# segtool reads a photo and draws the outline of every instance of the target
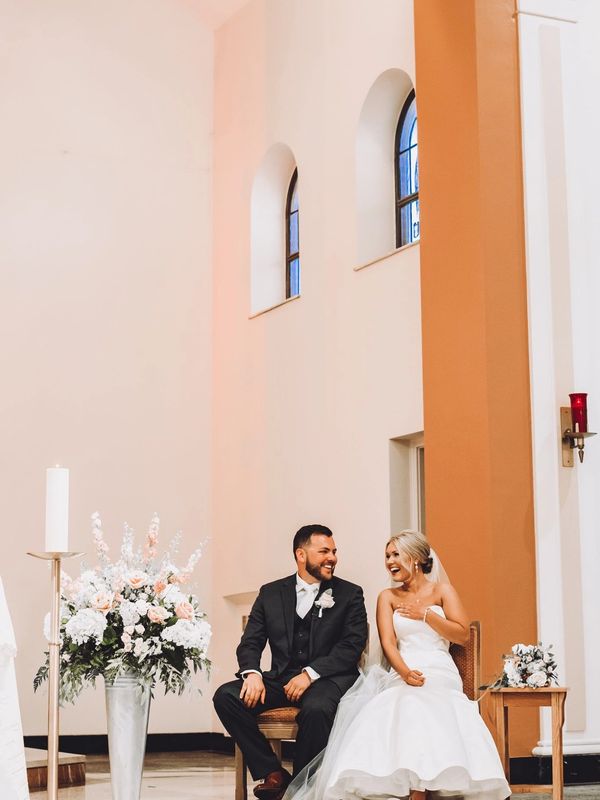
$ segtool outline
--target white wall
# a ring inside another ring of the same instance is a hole
[[[596,92],[600,77],[600,57],[597,46],[600,35],[600,6],[593,0],[520,0],[519,29],[520,41],[531,372],[535,504],[537,551],[539,630],[544,644],[554,644],[559,659],[561,683],[569,686],[565,743],[565,753],[600,753],[600,692],[596,675],[600,651],[597,588],[600,582],[597,487],[600,482],[600,441],[591,439],[585,447],[585,461],[571,469],[561,466],[559,407],[569,404],[568,392],[587,391],[589,395],[588,417],[591,431],[600,428],[600,318],[594,305],[600,296],[597,256],[600,249],[598,182],[600,178],[600,157],[597,146],[600,135],[600,114]],[[550,752],[551,731],[546,713],[538,753]]]
[[[364,585],[372,621],[376,593],[387,583],[382,554],[390,524],[389,439],[422,430],[419,264],[419,246],[407,248],[357,273],[356,208],[356,141],[361,110],[372,84],[386,70],[399,68],[414,79],[412,0],[310,0],[252,0],[216,35],[214,176],[215,332],[214,516],[215,590],[214,619],[219,632],[215,645],[214,685],[232,678],[242,616],[260,583],[291,573],[295,567],[291,552],[292,535],[301,524],[319,521],[334,528],[340,556],[338,574]],[[299,178],[302,297],[250,320],[250,200],[254,174],[273,143],[285,143],[295,155]]]
[[[24,556],[27,549],[43,549],[45,467],[58,462],[71,468],[71,545],[90,552],[89,515],[99,509],[114,546],[125,519],[142,533],[155,509],[162,515],[164,534],[185,531],[184,557],[209,533],[209,456],[211,356],[210,187],[213,46],[211,33],[203,26],[194,3],[177,1],[3,0],[0,4],[0,115],[2,119],[0,159],[0,306],[2,391],[0,395],[0,475],[3,537],[2,572],[20,646],[17,664],[25,734],[45,732],[45,696],[33,696],[31,682],[45,646],[40,627],[49,601],[49,578],[43,565]],[[157,699],[151,717],[150,730],[173,731],[208,729],[207,702]],[[104,733],[103,692],[97,689],[62,714],[62,733]],[[209,554],[197,573],[201,598],[210,611],[211,574]]]

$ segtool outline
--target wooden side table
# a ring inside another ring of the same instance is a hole
[[[563,800],[563,751],[562,730],[564,722],[564,707],[568,688],[551,686],[540,688],[503,688],[490,691],[498,748],[507,780],[510,784],[508,707],[539,707],[550,706],[552,710],[552,786],[530,785],[510,785],[513,793],[532,792],[551,792],[553,800]]]

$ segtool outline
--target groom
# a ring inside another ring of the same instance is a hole
[[[237,652],[240,679],[222,685],[214,695],[215,709],[224,726],[242,750],[253,778],[262,780],[254,789],[255,796],[261,800],[280,800],[292,778],[282,766],[258,728],[256,716],[267,709],[284,706],[299,706],[294,768],[295,775],[326,745],[340,699],[354,682],[358,674],[357,665],[367,639],[367,618],[361,587],[333,576],[337,560],[337,551],[331,530],[324,525],[305,525],[294,535],[293,550],[298,573],[262,586],[252,609]],[[260,668],[261,653],[268,641],[272,657],[271,669],[263,673]]]

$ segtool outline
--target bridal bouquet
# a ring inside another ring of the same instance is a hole
[[[544,648],[540,645],[533,645],[515,644],[510,655],[504,657],[504,669],[498,685],[506,687],[521,688],[542,688],[558,682],[556,671],[557,667],[554,655],[550,647]]]
[[[151,691],[157,683],[162,683],[165,692],[182,693],[192,674],[210,668],[207,651],[211,636],[211,628],[198,604],[198,599],[185,588],[201,555],[201,547],[193,553],[182,569],[171,562],[180,540],[177,535],[162,560],[157,559],[159,517],[154,514],[143,547],[135,548],[133,532],[126,524],[119,559],[113,563],[108,556],[109,549],[104,539],[100,517],[97,513],[92,516],[93,536],[99,565],[93,569],[84,569],[78,578],[72,579],[64,573],[61,584],[60,665],[60,699],[72,703],[86,685],[93,685],[100,675],[110,684],[121,673],[137,675],[141,687],[149,686]],[[39,668],[34,680],[35,691],[48,676],[49,658],[46,652],[46,663]],[[48,614],[45,626],[46,639],[50,639]]]

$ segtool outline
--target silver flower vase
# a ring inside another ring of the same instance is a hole
[[[139,678],[131,674],[125,674],[116,678],[113,683],[106,683],[105,687],[112,800],[139,800],[140,796],[150,705],[150,691],[146,685],[141,692]]]

